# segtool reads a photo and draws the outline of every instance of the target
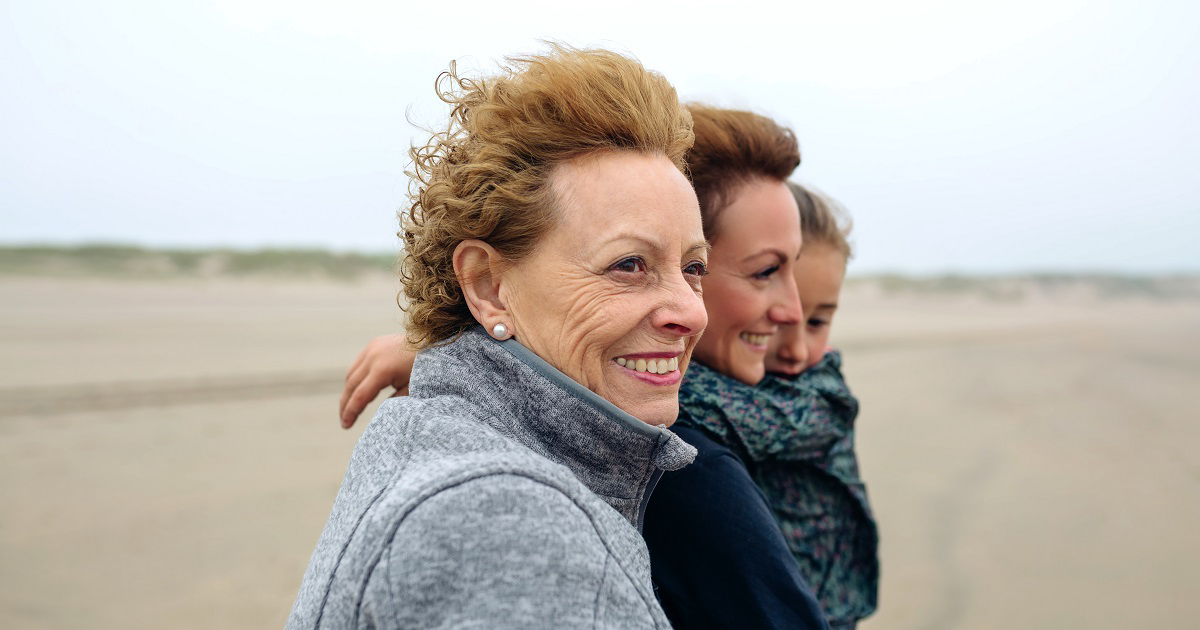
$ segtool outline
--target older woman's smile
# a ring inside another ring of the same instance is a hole
[[[672,385],[678,383],[681,377],[681,373],[679,369],[681,353],[668,353],[658,352],[654,353],[631,354],[615,358],[614,362],[635,377],[653,385]]]

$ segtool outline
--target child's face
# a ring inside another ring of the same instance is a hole
[[[772,340],[765,361],[766,371],[790,375],[795,375],[819,362],[828,347],[830,331],[844,277],[846,261],[843,255],[831,245],[821,242],[811,242],[805,241],[794,269],[804,320],[798,324],[782,326]]]

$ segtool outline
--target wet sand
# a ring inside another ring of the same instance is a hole
[[[336,406],[343,372],[366,339],[398,328],[394,281],[380,278],[359,283],[207,280],[158,282],[0,278],[0,606],[0,626],[15,628],[281,627],[360,430],[337,429]],[[858,442],[864,474],[881,523],[883,580],[880,611],[862,627],[869,629],[1186,627],[1200,617],[1200,455],[1200,406],[1193,391],[1200,380],[1200,302],[1108,301],[1080,297],[999,302],[951,296],[885,296],[861,288],[845,296],[834,339],[846,354],[846,375],[862,402]]]

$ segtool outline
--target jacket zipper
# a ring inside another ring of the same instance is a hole
[[[638,509],[637,518],[637,531],[641,534],[643,529],[643,525],[646,508],[650,499],[651,495],[663,473],[662,469],[656,467],[649,480]]]

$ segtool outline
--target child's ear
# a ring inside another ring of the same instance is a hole
[[[475,319],[490,332],[497,323],[503,323],[511,328],[512,322],[500,291],[501,273],[505,265],[505,258],[494,248],[482,240],[470,239],[459,243],[454,250],[452,260],[457,279],[462,290],[468,307]]]

